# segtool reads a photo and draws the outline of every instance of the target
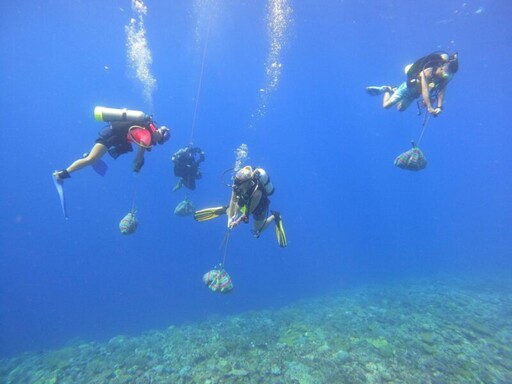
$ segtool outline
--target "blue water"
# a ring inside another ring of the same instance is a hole
[[[133,334],[210,317],[275,306],[352,285],[435,274],[475,273],[491,276],[512,270],[512,195],[509,110],[511,6],[507,1],[432,1],[428,7],[401,1],[290,1],[293,22],[288,27],[279,59],[282,64],[278,85],[269,95],[263,116],[253,117],[261,109],[260,88],[264,87],[269,42],[266,25],[267,9],[264,2],[147,1],[146,36],[153,58],[151,71],[158,85],[150,103],[127,64],[125,27],[133,15],[129,1],[36,1],[4,4],[1,40],[0,103],[4,112],[0,157],[3,173],[0,225],[0,356],[58,347],[74,339],[105,340],[118,334]],[[226,204],[230,193],[220,175],[234,164],[234,150],[242,143],[249,145],[249,164],[265,167],[276,187],[271,207],[282,212],[289,244],[285,250],[277,246],[272,228],[255,241],[246,225],[231,233],[225,265],[236,286],[231,295],[215,295],[204,287],[200,277],[222,259],[225,219],[203,223],[173,215],[174,208],[185,196],[185,191],[170,192],[178,180],[172,174],[171,154],[191,140],[206,152],[202,181],[189,197],[198,208]],[[76,173],[65,183],[70,220],[64,221],[50,172],[65,167],[90,148],[103,124],[95,121],[92,112],[96,105],[142,109],[173,130],[171,141],[149,153],[140,175],[131,174],[132,153],[115,160],[105,157],[110,169],[103,179],[88,168]],[[369,85],[397,84],[403,80],[403,66],[438,49],[459,53],[460,69],[448,89],[443,115],[429,121],[421,147],[430,164],[417,174],[394,168],[393,159],[420,136],[422,119],[413,106],[404,113],[382,109],[380,98],[368,96],[363,89]],[[118,223],[136,201],[140,223],[137,233],[128,237],[119,234]]]

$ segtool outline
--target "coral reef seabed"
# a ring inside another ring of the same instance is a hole
[[[14,358],[0,360],[0,382],[49,384],[68,383],[196,383],[205,384],[248,383],[292,384],[341,383],[407,383],[424,384],[475,383],[512,383],[512,284],[511,280],[456,279],[452,277],[406,281],[354,288],[295,303],[283,308],[253,312],[227,317],[213,317],[208,321],[144,333],[136,337],[117,336],[105,343],[85,343],[56,350],[24,354]]]

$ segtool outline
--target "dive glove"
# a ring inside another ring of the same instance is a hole
[[[134,160],[133,171],[137,173],[138,173],[144,164],[144,158],[139,159],[141,160],[136,159]]]

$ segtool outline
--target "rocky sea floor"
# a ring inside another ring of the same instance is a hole
[[[79,383],[199,383],[204,384],[237,383],[305,384],[322,383],[409,383],[413,384],[484,383],[512,383],[512,281],[498,280],[433,278],[361,287],[298,302],[286,307],[223,318],[218,317],[204,322],[149,332],[137,337],[118,336],[105,343],[85,343],[56,350],[25,354],[8,360],[0,360],[0,383],[74,384]]]

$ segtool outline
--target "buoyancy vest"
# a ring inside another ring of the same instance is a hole
[[[127,140],[139,146],[144,148],[149,149],[156,143],[154,138],[154,134],[157,129],[153,122],[149,122],[145,124],[141,124],[134,122],[129,128],[127,134]]]

